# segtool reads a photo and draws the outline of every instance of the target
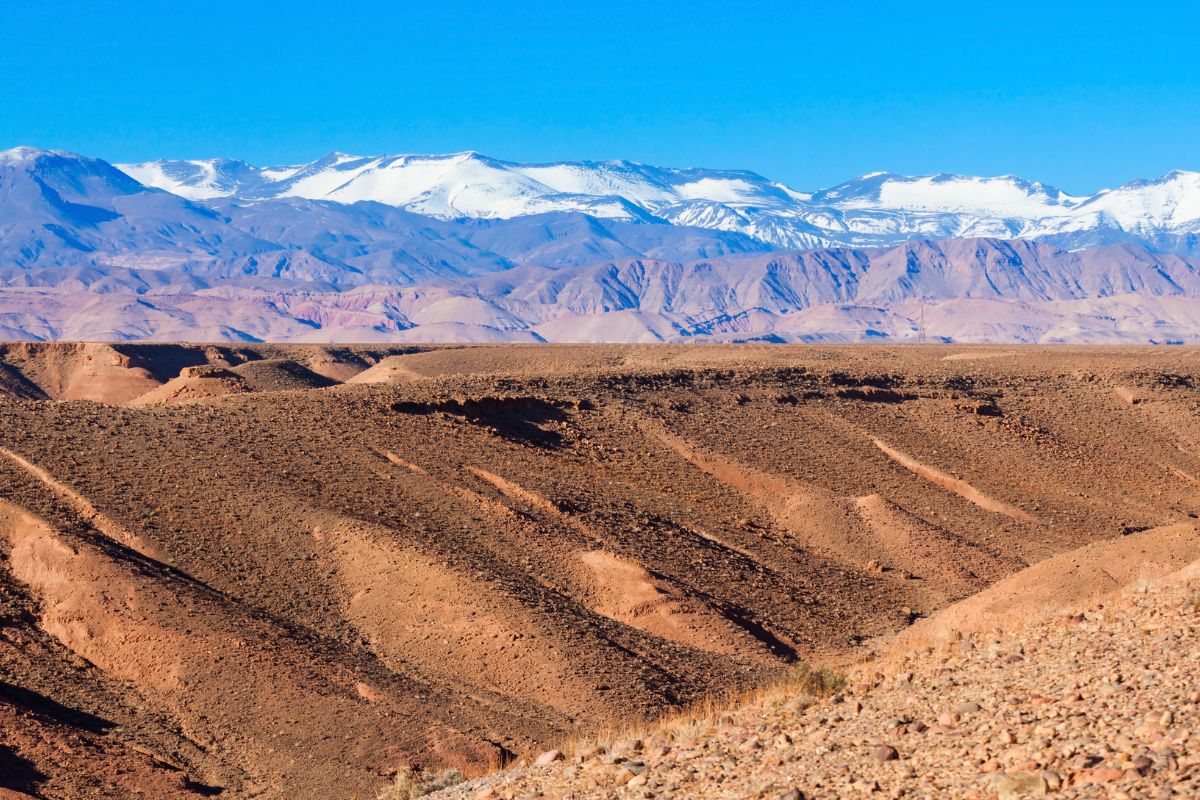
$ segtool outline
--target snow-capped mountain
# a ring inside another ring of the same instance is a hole
[[[146,186],[161,189],[194,201],[201,201],[234,196],[247,196],[274,180],[283,176],[279,173],[254,167],[243,161],[224,159],[161,161],[138,165],[117,165],[125,172]]]
[[[804,193],[749,171],[663,168],[623,161],[526,164],[502,161],[474,153],[363,157],[333,153],[308,165],[259,168],[232,160],[162,161],[118,166],[138,181],[199,202],[223,198],[246,202],[292,197],[349,204],[369,200],[437,218],[507,219],[547,213],[576,212],[599,218],[670,224],[739,233],[776,247],[791,249],[837,246],[887,246],[918,238],[991,237],[1045,239],[1069,248],[1133,240],[1161,251],[1196,252],[1200,225],[1200,173],[1176,171],[1154,180],[1137,181],[1089,196],[1071,196],[1058,188],[1012,176],[983,178],[942,174],[914,177],[875,172],[831,188]]]
[[[440,218],[509,218],[543,213],[579,211],[598,217],[644,221],[653,211],[693,200],[724,203],[734,206],[777,207],[798,199],[787,188],[749,172],[659,168],[621,161],[541,164],[514,164],[473,153],[363,157],[332,153],[307,165],[261,168],[232,160],[168,161],[118,165],[127,173],[143,183],[195,200],[208,200],[219,197],[252,200],[292,197],[348,203],[373,201]]]
[[[162,281],[146,275],[148,270],[184,272],[194,284],[241,283],[269,280],[301,281],[339,289],[365,284],[406,285],[438,279],[456,280],[531,262],[565,268],[615,258],[698,258],[772,250],[771,246],[742,234],[666,224],[651,217],[603,218],[572,211],[501,219],[437,218],[376,202],[343,203],[290,197],[249,202],[211,196],[226,180],[247,182],[250,168],[230,161],[211,165],[212,171],[170,165],[160,173],[205,183],[192,188],[210,199],[194,201],[141,183],[102,160],[27,147],[0,152],[0,269],[22,269],[21,282],[37,281],[44,270],[55,283],[64,269],[85,270],[112,282],[120,269],[135,269],[139,277],[128,286]]]
[[[197,257],[212,258],[216,253],[229,260],[272,247],[228,225],[228,220],[210,208],[166,192],[148,188],[106,162],[67,153],[22,147],[0,152],[0,266],[9,267],[108,265],[135,265],[143,269],[176,268]]]
[[[99,159],[26,147],[0,152],[0,338],[546,341],[689,340],[854,341],[913,340],[923,319],[930,337],[961,341],[1200,342],[1200,258],[1200,185],[1200,175],[1181,171],[1081,198],[1023,179],[871,174],[832,188],[804,194],[749,172],[659,168],[624,162],[521,165],[473,155],[361,158],[336,154],[304,166],[260,168],[236,161],[163,162],[118,168]]]

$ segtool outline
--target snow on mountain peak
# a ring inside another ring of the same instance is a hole
[[[1009,175],[994,177],[972,177],[944,174],[909,177],[882,172],[875,172],[814,196],[819,200],[838,201],[843,208],[902,210],[918,212],[967,213],[998,218],[1037,219],[1066,213],[1084,199],[1071,197],[1056,188],[1025,180]]]
[[[0,152],[0,162],[15,163],[20,163],[32,161],[42,156],[51,154],[52,151],[48,151],[43,149],[29,146],[17,146]]]
[[[1126,240],[1150,235],[1185,236],[1200,232],[1200,172],[1173,171],[1155,180],[1137,181],[1087,197],[1072,196],[1054,187],[1014,176],[972,177],[945,173],[910,177],[882,171],[871,172],[832,188],[806,193],[748,171],[657,167],[627,160],[521,163],[503,161],[472,151],[438,155],[357,156],[336,151],[307,164],[258,168],[241,162],[218,159],[117,165],[138,181],[197,201],[231,198],[246,203],[288,197],[344,203],[375,202],[434,217],[499,219],[558,212],[581,212],[596,217],[635,221],[659,219],[674,224],[740,232],[781,248],[890,245],[910,239],[972,236],[1021,237],[1059,237],[1064,243]]]
[[[231,196],[237,192],[236,183],[222,181],[218,169],[221,159],[155,162],[145,164],[118,164],[117,167],[144,185],[165,190],[192,200],[205,200]]]
[[[1083,204],[1081,210],[1114,223],[1127,230],[1145,231],[1151,228],[1183,226],[1200,221],[1200,172],[1173,170],[1157,179],[1132,181],[1114,189],[1098,193]]]
[[[199,200],[233,197],[244,200],[298,197],[347,203],[374,201],[437,217],[509,218],[528,214],[587,209],[589,213],[631,219],[630,204],[648,213],[688,200],[705,200],[741,206],[782,207],[809,197],[750,172],[659,168],[624,160],[522,164],[502,161],[471,151],[442,155],[399,155],[364,157],[334,152],[306,165],[240,169],[236,176],[216,161],[162,161],[118,166],[143,183]]]
[[[93,167],[101,165],[106,169],[111,169],[111,165],[101,160],[76,154],[68,151],[54,150],[22,145],[11,148],[0,152],[0,163],[31,165],[53,160],[61,164],[69,163]]]
[[[925,211],[973,212],[990,216],[1031,219],[1062,214],[1078,203],[1080,199],[1068,197],[1059,190],[1007,176],[991,178],[972,178],[941,175],[916,179],[887,181],[881,188],[880,205],[886,208],[902,208]]]

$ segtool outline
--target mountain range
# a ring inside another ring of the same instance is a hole
[[[449,155],[352,156],[336,152],[305,165],[261,168],[226,159],[120,164],[119,168],[141,182],[199,202],[223,198],[245,201],[297,198],[345,203],[376,202],[439,218],[505,219],[550,213],[579,212],[593,217],[638,222],[652,221],[739,233],[779,248],[889,246],[915,238],[985,237],[1047,239],[1067,248],[1132,241],[1165,251],[1196,252],[1200,223],[1200,173],[1175,171],[1153,180],[1140,180],[1087,196],[1072,196],[1057,188],[1011,176],[983,178],[944,174],[915,177],[876,172],[827,189],[802,192],[749,171],[663,168],[622,161],[523,164],[502,161],[471,152]]]
[[[26,339],[597,341],[687,340],[850,341],[872,340],[1176,342],[1200,340],[1200,173],[1176,172],[1083,197],[1019,178],[870,174],[830,189],[802,192],[746,171],[659,168],[624,161],[518,164],[477,155],[356,157],[337,153],[302,166],[258,168],[232,159],[116,164],[73,154],[21,147],[0,153],[0,337]]]

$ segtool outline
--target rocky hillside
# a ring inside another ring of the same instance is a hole
[[[689,715],[626,736],[578,743],[565,754],[549,750],[532,766],[458,787],[436,796],[482,800],[528,797],[559,798],[954,798],[1001,800],[1036,797],[1189,798],[1200,795],[1200,562],[1165,577],[1143,578],[1116,594],[1009,617],[1003,626],[948,628],[915,651],[893,645],[881,658],[846,670],[844,683],[826,679],[824,698],[804,690],[823,687],[814,677],[783,685],[727,712]],[[1126,547],[1124,557],[1137,561],[1136,547]]]

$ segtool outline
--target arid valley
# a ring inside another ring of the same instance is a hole
[[[1200,485],[1200,353],[1185,347],[1078,347],[670,345],[520,346],[7,344],[0,358],[0,798],[376,798],[411,778],[454,770],[472,781],[445,791],[457,797],[649,797],[1038,796],[1195,796],[1200,779],[1196,686]],[[1112,719],[1067,756],[1055,723],[1106,718],[1109,711],[1157,717],[1144,743]],[[1041,711],[1072,699],[1036,736],[1016,726],[976,735],[969,719],[1002,721],[1012,696]],[[1133,650],[1091,685],[1080,678],[1123,647]],[[1086,663],[1074,660],[1088,635],[1112,644]],[[998,667],[1020,686],[991,687]],[[1075,687],[1054,683],[1055,669],[1075,675]],[[1098,685],[1119,685],[1114,710]],[[1146,660],[1152,686],[1132,679]]]

